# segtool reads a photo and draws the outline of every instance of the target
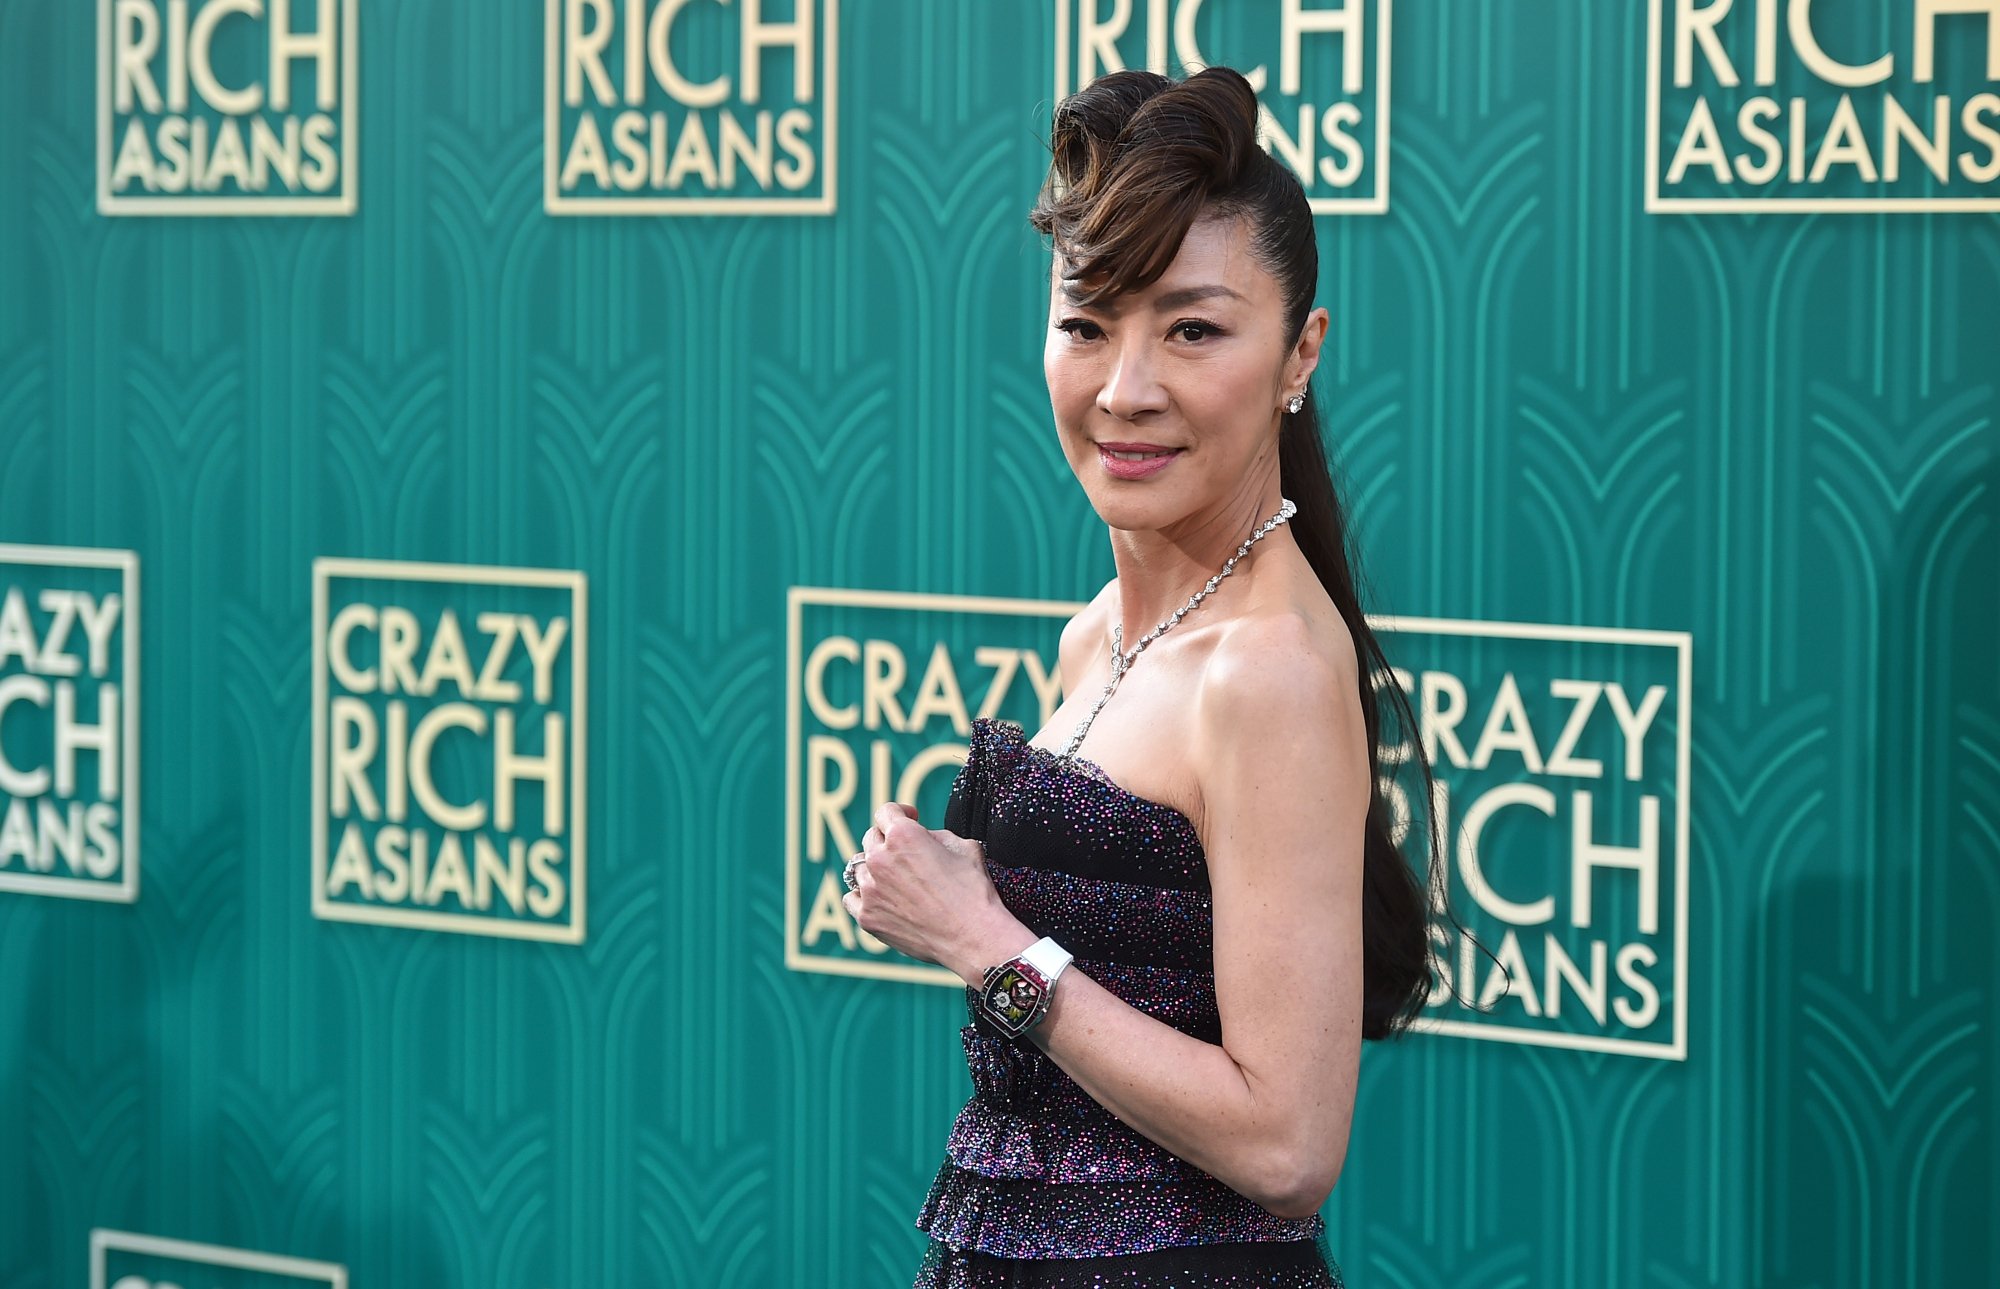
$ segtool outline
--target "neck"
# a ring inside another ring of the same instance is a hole
[[[1274,472],[1272,478],[1159,530],[1110,530],[1118,587],[1118,610],[1124,648],[1128,650],[1204,587],[1255,531],[1280,510],[1282,499]],[[1260,555],[1275,543],[1291,541],[1286,525],[1281,525],[1259,540],[1218,588],[1217,596],[1246,589],[1232,584],[1248,582]],[[1207,615],[1215,602],[1205,598],[1196,615]]]

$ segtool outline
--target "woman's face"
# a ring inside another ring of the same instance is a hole
[[[1263,489],[1276,485],[1277,430],[1282,403],[1303,389],[1317,360],[1326,311],[1314,309],[1296,346],[1285,332],[1279,283],[1251,254],[1247,218],[1202,219],[1192,225],[1168,270],[1146,288],[1082,309],[1063,290],[1064,261],[1059,251],[1052,269],[1050,327],[1044,351],[1045,375],[1063,452],[1099,516],[1114,529],[1155,530],[1257,506]]]

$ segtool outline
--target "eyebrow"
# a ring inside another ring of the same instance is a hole
[[[1161,294],[1154,302],[1154,312],[1170,311],[1207,299],[1221,296],[1241,301],[1245,298],[1232,288],[1221,284],[1207,284],[1179,289]],[[1113,300],[1099,301],[1090,308],[1115,318],[1121,311]],[[1074,301],[1078,293],[1065,283],[1062,289],[1064,295]]]

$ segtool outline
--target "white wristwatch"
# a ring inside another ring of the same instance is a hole
[[[986,969],[977,997],[978,1011],[1008,1038],[1017,1037],[1041,1021],[1049,1010],[1056,981],[1074,957],[1050,937],[1044,936],[1014,958]]]

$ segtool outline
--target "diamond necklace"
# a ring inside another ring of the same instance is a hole
[[[1234,568],[1256,542],[1297,513],[1297,507],[1291,499],[1281,498],[1281,507],[1242,543],[1217,574],[1208,579],[1204,587],[1150,631],[1129,651],[1122,649],[1122,622],[1114,622],[1112,630],[1112,663],[1110,679],[1090,711],[1083,719],[1058,757],[1064,760],[1069,759],[1083,740],[1090,726],[1125,674],[1144,650],[1202,602]]]

